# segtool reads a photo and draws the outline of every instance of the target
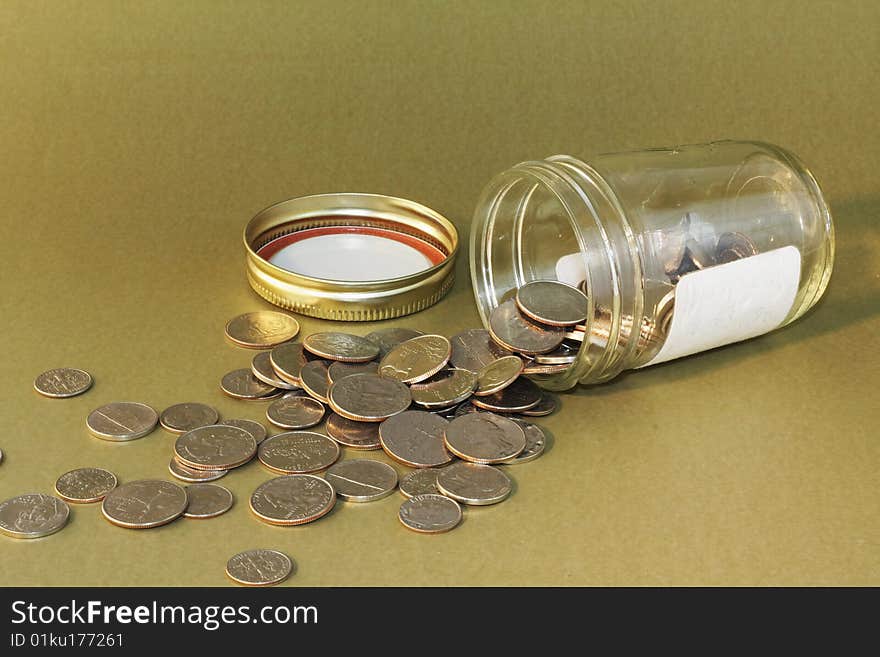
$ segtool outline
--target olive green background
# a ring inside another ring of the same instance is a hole
[[[439,306],[392,323],[450,335],[479,323],[468,280],[467,235],[478,193],[494,174],[521,160],[736,138],[764,139],[790,148],[811,167],[832,204],[838,239],[835,272],[824,300],[797,324],[759,339],[622,376],[612,383],[563,394],[561,411],[541,422],[554,436],[552,447],[539,461],[509,469],[517,484],[511,500],[492,508],[467,508],[463,526],[444,536],[418,536],[397,524],[398,494],[366,506],[340,503],[329,517],[300,528],[270,528],[250,516],[246,498],[270,473],[253,463],[221,480],[237,497],[233,511],[213,521],[180,520],[156,531],[128,531],[106,523],[97,505],[73,506],[69,527],[45,540],[19,541],[0,536],[0,585],[223,585],[226,558],[254,546],[282,549],[299,564],[290,585],[741,585],[880,584],[880,410],[880,280],[878,86],[880,7],[876,2],[301,2],[0,2],[0,180],[3,352],[0,382],[0,499],[33,491],[51,492],[56,476],[78,466],[105,466],[124,480],[165,477],[174,439],[161,429],[131,444],[111,444],[89,437],[83,423],[90,409],[114,400],[140,400],[160,409],[180,401],[210,402],[225,416],[261,419],[267,405],[226,399],[217,386],[223,372],[248,365],[253,353],[225,343],[222,326],[234,314],[268,307],[246,284],[240,232],[251,215],[272,202],[303,194],[361,190],[412,198],[438,210],[458,224],[463,243],[454,291]],[[37,373],[56,366],[83,367],[97,379],[89,394],[69,400],[44,400],[30,386]],[[364,334],[378,325],[336,324],[304,318],[304,333],[330,328]]]

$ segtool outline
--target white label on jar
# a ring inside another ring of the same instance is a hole
[[[789,246],[684,275],[676,285],[674,312],[667,339],[660,351],[646,366],[655,364],[758,336],[777,328],[789,313],[799,286],[801,263],[800,251],[794,246]]]

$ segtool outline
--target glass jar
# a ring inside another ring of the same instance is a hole
[[[588,298],[587,319],[567,335],[567,343],[578,346],[574,361],[559,371],[534,377],[544,387],[557,390],[609,380],[625,370],[643,367],[760,335],[800,318],[823,295],[833,267],[834,241],[831,213],[813,176],[793,154],[767,143],[727,141],[706,144],[601,155],[588,162],[564,155],[520,163],[496,177],[483,192],[473,219],[470,248],[472,282],[481,318],[487,327],[490,312],[526,282],[551,279],[580,287]]]

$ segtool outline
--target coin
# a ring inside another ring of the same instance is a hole
[[[101,468],[87,467],[65,472],[55,481],[55,490],[60,497],[67,501],[77,503],[90,503],[102,500],[105,495],[116,487],[118,483],[116,476],[112,473]]]
[[[542,392],[531,380],[520,377],[511,384],[499,392],[487,396],[471,398],[472,404],[487,410],[505,413],[526,411],[538,405],[542,398]]]
[[[284,474],[298,474],[315,472],[326,468],[333,464],[340,457],[340,449],[337,443],[328,437],[314,432],[293,431],[278,434],[265,440],[260,446],[258,456],[261,463],[271,470]]]
[[[244,464],[252,459],[257,449],[256,439],[244,429],[227,425],[210,425],[192,430],[178,437],[174,446],[174,454],[182,464],[197,470],[228,470]]]
[[[323,332],[310,335],[303,340],[303,348],[309,352],[324,359],[347,362],[363,362],[375,359],[379,354],[379,347],[372,342],[362,337],[345,333],[335,332]]]
[[[269,586],[282,582],[292,573],[293,564],[289,557],[281,552],[267,549],[256,549],[238,553],[228,560],[226,567],[226,573],[229,578],[238,583],[248,586]]]
[[[561,328],[544,325],[540,325],[521,314],[515,300],[511,299],[496,307],[491,313],[489,321],[489,330],[493,339],[503,346],[514,351],[526,354],[532,354],[548,352],[553,350],[561,344],[564,334]]]
[[[280,378],[272,365],[270,352],[264,351],[259,351],[252,360],[251,370],[254,377],[266,384],[275,388],[286,390],[294,390],[299,387]]]
[[[352,459],[338,462],[328,469],[324,478],[332,485],[338,497],[348,502],[369,502],[383,498],[391,494],[397,486],[398,478],[396,470],[388,464],[379,461],[366,459]]]
[[[512,459],[524,450],[526,445],[526,438],[523,428],[511,419],[490,413],[471,413],[455,418],[446,426],[444,434],[446,448],[455,455],[467,461],[483,464],[501,463]]]
[[[267,430],[261,423],[248,419],[243,419],[235,418],[222,421],[218,424],[236,427],[245,430],[253,436],[258,446],[267,436]]]
[[[391,349],[380,362],[379,375],[410,384],[419,382],[429,378],[445,367],[451,354],[451,346],[449,340],[443,336],[437,335],[422,335],[403,342]]]
[[[378,371],[379,364],[373,361],[362,363],[347,363],[336,361],[331,363],[328,369],[327,374],[329,382],[332,383],[344,377],[359,373],[369,373],[376,374]]]
[[[516,294],[516,302],[520,311],[533,320],[547,325],[564,327],[574,325],[585,320],[587,312],[588,300],[585,294],[575,287],[553,280],[536,280],[519,287]]]
[[[448,408],[457,404],[470,397],[477,384],[477,375],[469,370],[454,368],[443,370],[423,383],[413,384],[410,389],[413,402],[428,409],[439,409]]]
[[[535,417],[540,416],[546,416],[551,414],[556,411],[559,405],[558,397],[546,391],[542,391],[541,399],[538,404],[528,409],[519,412],[523,415]]]
[[[218,412],[210,406],[200,403],[180,403],[165,409],[160,416],[159,421],[163,428],[171,432],[180,434],[199,427],[216,423],[219,418]]]
[[[267,349],[289,340],[296,336],[300,329],[298,321],[289,315],[274,311],[258,311],[243,314],[233,318],[227,323],[225,328],[226,336],[233,342],[240,346],[257,349]]]
[[[65,502],[53,496],[37,493],[21,495],[4,501],[0,504],[0,532],[14,538],[23,539],[30,539],[43,537],[54,533],[62,529],[68,521],[70,510]]]
[[[233,398],[249,400],[265,400],[280,395],[281,391],[261,381],[254,376],[251,370],[242,368],[229,372],[221,378],[221,387],[222,391]]]
[[[183,488],[173,483],[161,480],[139,480],[123,484],[108,493],[102,503],[102,513],[109,522],[125,528],[142,529],[157,527],[169,523],[182,515],[187,505],[187,495]]]
[[[285,396],[271,404],[267,410],[266,414],[268,421],[279,427],[289,429],[301,429],[313,426],[320,422],[325,412],[323,404],[312,397],[296,396]]]
[[[279,345],[272,350],[269,355],[270,359],[270,363],[276,375],[281,379],[289,384],[299,387],[301,385],[300,376],[301,369],[308,361],[301,343],[296,342]]]
[[[700,242],[692,238],[687,241],[684,261],[682,267],[685,273],[695,270],[700,270],[711,266],[715,264],[714,254],[704,247]]]
[[[359,421],[378,422],[404,411],[411,405],[411,393],[407,386],[396,380],[365,373],[346,377],[334,383],[329,390],[329,404],[334,411],[346,418]]]
[[[457,334],[450,339],[451,347],[450,363],[455,367],[477,372],[496,360],[503,357],[512,355],[512,353],[495,342],[487,330],[483,329],[470,329]]]
[[[412,497],[416,495],[427,494],[435,494],[439,493],[436,484],[440,468],[421,468],[410,472],[400,479],[399,486],[400,493],[407,497]]]
[[[417,532],[430,534],[446,532],[455,528],[460,522],[462,518],[462,510],[458,503],[454,500],[439,494],[421,494],[406,500],[401,504],[398,516],[401,523],[407,528]]]
[[[758,250],[753,241],[742,233],[734,232],[728,232],[722,234],[718,239],[715,254],[717,263],[722,264],[744,258],[753,256],[758,254]]]
[[[231,492],[223,486],[209,483],[198,483],[189,485],[185,488],[188,504],[183,515],[188,518],[203,519],[213,518],[223,514],[231,508],[234,500]]]
[[[328,435],[334,440],[342,445],[355,449],[367,450],[380,449],[379,429],[380,424],[376,422],[361,422],[346,418],[332,411],[327,419],[325,427]]]
[[[83,370],[74,368],[56,368],[44,372],[37,376],[34,382],[34,389],[43,396],[54,398],[68,398],[84,393],[92,387],[93,379],[89,373]]]
[[[526,445],[523,451],[513,459],[504,463],[504,465],[509,465],[525,463],[534,460],[543,454],[546,444],[546,434],[543,428],[536,424],[518,419],[513,419],[524,431],[526,438]]]
[[[313,398],[324,403],[328,403],[327,395],[330,383],[328,376],[329,361],[315,360],[307,363],[301,369],[300,376],[302,388]]]
[[[497,467],[458,461],[443,469],[438,475],[437,486],[441,493],[459,502],[470,505],[488,505],[501,502],[511,494],[512,484],[510,478]]]
[[[558,348],[545,354],[536,354],[534,357],[534,363],[544,365],[558,365],[562,364],[567,365],[577,361],[579,346],[575,348],[570,347],[563,342]]]
[[[411,467],[423,468],[443,465],[452,461],[453,457],[447,450],[444,443],[444,432],[450,422],[435,414],[424,411],[413,410],[403,412],[388,419],[379,426],[379,433],[382,447],[386,453],[394,459]]]
[[[336,501],[336,495],[332,485],[318,476],[306,474],[295,474],[274,478],[262,484],[255,490],[250,499],[250,508],[258,518],[270,524],[287,526],[304,524],[318,519],[331,511]]]
[[[227,474],[229,470],[199,470],[191,468],[179,462],[176,458],[172,458],[168,468],[170,473],[176,478],[185,482],[196,483],[214,481],[221,478]]]
[[[143,437],[152,431],[158,422],[158,415],[156,411],[145,404],[134,402],[114,402],[100,407],[91,412],[88,417],[86,423],[88,430],[98,438],[111,441],[128,441]]]
[[[412,338],[424,335],[421,331],[405,328],[387,328],[374,331],[364,336],[368,340],[379,346],[379,357],[382,358],[395,346]]]
[[[477,380],[478,384],[474,395],[481,396],[493,394],[505,388],[518,378],[523,369],[523,360],[517,356],[505,356],[490,363],[479,371]]]
[[[533,361],[532,362],[526,363],[522,373],[525,375],[550,375],[566,371],[569,368],[570,364],[540,364]]]

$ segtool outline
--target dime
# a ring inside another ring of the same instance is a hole
[[[0,504],[0,532],[14,538],[25,539],[40,538],[54,533],[62,529],[68,521],[70,509],[65,502],[53,496],[37,493],[21,495],[4,501]]]
[[[400,479],[399,486],[400,492],[407,498],[423,494],[436,494],[439,492],[437,488],[437,477],[440,471],[440,468],[422,468],[410,472]]]
[[[157,527],[168,523],[183,515],[187,505],[187,495],[183,488],[173,483],[161,480],[139,480],[123,484],[108,493],[102,503],[102,513],[107,520],[114,524],[125,528],[142,529]]]
[[[500,391],[515,381],[523,371],[523,360],[517,356],[504,356],[490,363],[479,371],[477,388],[474,394],[478,396],[486,396]]]
[[[425,468],[447,464],[454,459],[444,445],[444,431],[450,423],[445,419],[435,414],[424,411],[413,410],[403,412],[388,419],[380,425],[379,431],[382,447],[386,453],[394,459],[410,467]]]
[[[196,483],[214,481],[221,478],[227,474],[229,470],[199,470],[191,468],[179,462],[176,458],[172,458],[168,468],[170,473],[176,478],[182,481],[190,483]]]
[[[327,373],[328,379],[331,384],[340,379],[353,374],[362,373],[367,373],[376,374],[378,371],[379,364],[373,361],[362,363],[346,363],[337,361],[330,364]]]
[[[585,320],[587,312],[588,300],[585,294],[576,288],[555,280],[538,280],[527,283],[517,289],[516,303],[520,311],[530,318],[540,323],[555,326],[572,326]]]
[[[513,459],[525,449],[526,437],[523,428],[513,420],[490,413],[473,413],[461,416],[452,420],[445,429],[444,437],[447,449],[464,460],[475,463],[486,464],[501,463]]]
[[[542,397],[538,404],[530,408],[519,412],[523,415],[535,417],[540,416],[546,416],[551,414],[556,411],[559,405],[558,397],[546,391],[542,391]]]
[[[355,449],[367,450],[380,449],[379,429],[380,424],[376,422],[362,422],[349,419],[333,412],[327,418],[325,429],[330,437],[342,445]]]
[[[112,490],[117,486],[118,480],[114,474],[106,470],[99,468],[88,467],[74,470],[62,474],[56,481],[55,490],[62,499],[75,503],[90,503],[100,501]]]
[[[270,352],[270,363],[275,373],[279,378],[288,383],[297,387],[301,385],[300,376],[301,369],[308,361],[301,344],[297,342],[281,344]]]
[[[263,483],[255,490],[250,499],[250,508],[258,518],[270,524],[287,526],[303,524],[316,520],[330,512],[335,505],[336,495],[332,485],[318,476],[306,474],[295,474],[275,478]]]
[[[210,406],[200,403],[180,403],[172,406],[164,410],[160,416],[159,420],[162,427],[171,432],[180,434],[199,427],[217,423],[219,416],[218,412]]]
[[[487,330],[483,329],[470,329],[457,334],[450,339],[451,345],[451,352],[450,361],[454,367],[478,372],[491,363],[500,358],[512,355],[512,353],[495,342]]]
[[[223,514],[231,508],[234,500],[231,492],[223,486],[209,483],[198,483],[189,485],[185,488],[188,504],[183,515],[188,518],[203,519],[213,518]]]
[[[448,339],[439,335],[423,335],[411,339],[398,345],[390,350],[380,362],[379,374],[384,377],[391,378],[406,383],[416,383],[429,378],[445,367],[451,354],[451,346]]]
[[[395,346],[412,338],[424,335],[421,331],[405,328],[387,328],[374,331],[363,337],[375,344],[379,347],[379,357],[382,358]]]
[[[92,376],[86,371],[74,368],[56,368],[44,372],[37,376],[34,382],[34,389],[42,395],[52,398],[64,398],[76,396],[89,390],[93,382]]]
[[[296,336],[300,329],[298,321],[289,315],[274,311],[258,311],[240,315],[228,321],[225,328],[226,336],[233,342],[240,346],[257,349],[267,349],[289,340]]]
[[[442,470],[438,475],[437,486],[441,493],[459,502],[470,505],[488,505],[498,503],[507,498],[512,490],[511,479],[497,467],[458,461]]]
[[[251,370],[242,368],[230,372],[223,376],[221,383],[222,391],[233,398],[249,400],[265,400],[280,395],[281,391],[261,381],[254,376]]]
[[[454,500],[439,494],[421,494],[406,500],[401,504],[398,516],[401,523],[407,528],[420,533],[440,533],[452,530],[459,524],[462,518],[462,510],[458,503]]]
[[[128,441],[143,437],[152,431],[158,422],[158,415],[156,411],[145,404],[134,402],[114,402],[100,407],[91,412],[88,417],[86,423],[88,430],[98,438],[111,441]]]
[[[302,367],[300,375],[302,388],[313,398],[324,403],[328,403],[327,395],[330,383],[328,376],[329,361],[315,360],[307,363]]]
[[[332,485],[338,497],[348,502],[369,502],[383,498],[391,494],[397,486],[398,478],[396,470],[388,464],[379,461],[366,459],[353,459],[339,462],[329,468],[325,475],[325,479]]]
[[[258,446],[267,436],[267,430],[263,425],[255,421],[247,419],[229,419],[220,422],[220,424],[239,428],[245,430],[253,436]]]
[[[411,394],[409,388],[401,382],[371,374],[356,374],[344,378],[334,383],[329,390],[329,402],[332,409],[340,415],[352,420],[372,422],[379,422],[406,410],[411,404]]]
[[[269,586],[282,582],[291,574],[293,566],[291,559],[281,552],[267,549],[256,549],[239,553],[230,558],[226,566],[226,573],[229,578],[238,583],[248,586]]]
[[[495,412],[507,413],[512,412],[522,412],[530,409],[538,405],[542,398],[542,392],[533,382],[528,379],[521,377],[499,392],[491,395],[480,397],[475,397],[471,400],[474,405]]]
[[[210,425],[192,430],[178,437],[174,446],[175,457],[184,465],[197,470],[228,470],[244,464],[252,459],[257,449],[256,439],[244,429],[227,425]]]
[[[294,396],[285,396],[269,405],[266,414],[268,421],[279,427],[289,429],[301,429],[313,426],[320,422],[325,412],[324,405],[312,397]]]
[[[561,328],[537,324],[521,314],[515,300],[511,299],[497,306],[490,315],[489,328],[492,338],[506,348],[525,354],[533,354],[549,352],[555,349],[561,344],[564,334]]]
[[[262,442],[258,452],[258,457],[261,463],[271,470],[284,474],[298,474],[315,472],[326,468],[333,464],[340,457],[340,449],[337,443],[326,436],[313,432],[293,431],[278,434]]]
[[[279,389],[288,390],[296,390],[298,386],[288,382],[279,377],[272,365],[270,352],[264,351],[259,351],[252,360],[251,369],[254,377],[266,384]]]
[[[303,340],[303,348],[319,357],[331,360],[347,362],[363,362],[375,359],[379,354],[379,347],[372,342],[362,337],[345,333],[335,332],[314,333]]]
[[[441,371],[423,383],[414,384],[410,387],[413,402],[428,409],[440,409],[452,407],[470,397],[477,384],[477,375],[469,370],[452,368]]]
[[[758,250],[753,241],[742,233],[734,232],[728,232],[722,234],[718,239],[715,254],[717,263],[722,264],[744,258],[753,256],[758,254]]]

